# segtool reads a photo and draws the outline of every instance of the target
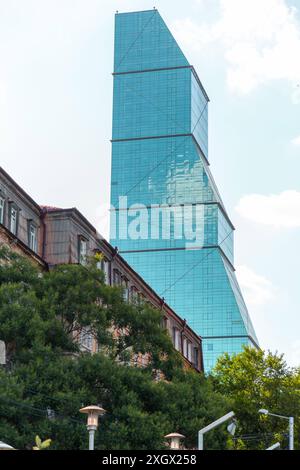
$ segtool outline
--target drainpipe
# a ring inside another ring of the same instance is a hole
[[[43,230],[42,248],[42,256],[41,256],[44,261],[45,261],[46,242],[46,228],[45,217],[46,213],[45,209],[42,209],[41,215],[40,219],[42,224]]]

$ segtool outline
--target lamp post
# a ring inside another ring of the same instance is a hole
[[[96,406],[86,406],[88,407],[81,408],[79,411],[88,415],[87,418],[87,429],[89,433],[89,450],[94,450],[94,440],[95,432],[97,429],[98,425],[98,421],[99,415],[105,414],[105,410],[103,408]]]
[[[277,442],[276,443],[266,449],[267,450],[275,450],[279,448],[280,448],[280,444],[281,443]]]
[[[215,421],[209,425],[199,430],[198,435],[198,450],[203,450],[203,437],[205,433],[213,429],[219,425],[227,421],[235,416],[235,413],[232,411]],[[235,429],[236,426],[228,426],[228,431],[232,434],[234,433]]]
[[[170,440],[170,449],[180,449],[180,440],[185,438],[185,436],[181,434],[177,433],[171,433],[163,437],[167,438],[166,439]]]
[[[272,413],[265,409],[261,409],[260,408],[259,413],[266,415],[272,416],[288,420],[289,424],[289,450],[294,450],[294,417],[289,417],[276,414]]]

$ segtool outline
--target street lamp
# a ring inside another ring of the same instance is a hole
[[[276,443],[266,449],[267,450],[275,450],[279,448],[280,448],[280,444],[281,443],[277,442]]]
[[[79,411],[88,415],[87,418],[87,429],[89,433],[89,450],[94,450],[94,436],[98,426],[98,421],[99,415],[105,414],[105,410],[103,408],[96,406],[86,406],[88,407],[81,408]]]
[[[170,440],[170,449],[180,449],[180,440],[185,438],[185,436],[181,434],[177,433],[171,433],[163,437],[167,438],[166,439]]]
[[[289,421],[289,450],[294,450],[294,418],[280,415],[272,413],[265,409],[261,409],[260,408],[259,413],[266,415],[272,416],[284,419]]]
[[[198,450],[203,450],[203,437],[205,433],[213,429],[219,425],[227,421],[235,416],[235,413],[232,411],[202,429],[198,432]],[[230,425],[227,427],[228,431],[232,434],[234,434],[236,426],[236,424],[232,422],[232,426]]]
[[[234,435],[236,430],[237,424],[236,420],[237,419],[233,418],[231,423],[227,426],[227,430],[233,437]]]

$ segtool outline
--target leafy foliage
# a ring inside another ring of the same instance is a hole
[[[36,447],[35,445],[33,448],[33,450],[44,450],[50,447],[51,443],[51,439],[47,439],[43,441],[41,439],[38,435],[35,438]]]
[[[241,437],[229,441],[229,446],[240,449],[264,449],[280,440],[283,448],[287,448],[288,421],[274,417],[258,414],[258,409],[266,409],[276,414],[295,417],[295,444],[299,449],[300,411],[300,369],[292,369],[288,368],[282,355],[275,354],[247,347],[243,352],[231,357],[226,354],[219,359],[213,374],[215,389],[231,399],[238,419],[237,434]]]
[[[164,435],[176,431],[185,434],[188,447],[195,447],[198,429],[227,412],[231,405],[222,393],[214,391],[212,381],[193,371],[184,371],[180,356],[173,348],[169,336],[161,327],[161,313],[142,302],[131,304],[124,301],[122,290],[105,285],[102,272],[97,268],[97,258],[87,266],[62,265],[42,274],[25,259],[3,248],[0,251],[0,338],[6,342],[8,366],[0,368],[0,435],[15,448],[31,449],[36,435],[51,437],[51,449],[83,449],[87,447],[87,434],[84,417],[79,413],[79,409],[89,404],[100,404],[107,412],[100,420],[100,427],[96,435],[96,449],[164,449]],[[80,350],[76,337],[83,327],[89,327],[100,346],[99,352],[91,355]],[[207,436],[206,448],[223,448],[226,440],[223,428]],[[130,366],[128,360],[135,353],[147,354],[150,360],[148,367],[140,368]],[[165,380],[153,381],[153,370],[163,370]]]

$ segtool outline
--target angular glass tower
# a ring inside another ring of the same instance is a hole
[[[111,204],[116,209],[111,212],[111,243],[118,247],[123,256],[132,266],[189,324],[203,339],[203,351],[206,371],[213,367],[218,356],[224,352],[235,353],[241,351],[243,345],[250,344],[257,348],[257,339],[234,272],[233,261],[233,226],[227,214],[209,168],[208,157],[208,97],[194,69],[188,62],[157,10],[115,14],[114,90],[112,148]],[[184,205],[189,205],[193,211],[199,210],[201,221],[201,242],[190,247],[184,233],[181,238],[176,234],[175,223],[182,216],[180,211]],[[162,215],[157,219],[156,227],[159,233],[153,234],[153,227],[148,224],[148,233],[143,232],[141,238],[129,236],[127,230],[133,215],[141,206],[161,208]],[[162,229],[162,218],[170,207],[170,237],[165,236]],[[119,196],[127,196],[120,206]]]

